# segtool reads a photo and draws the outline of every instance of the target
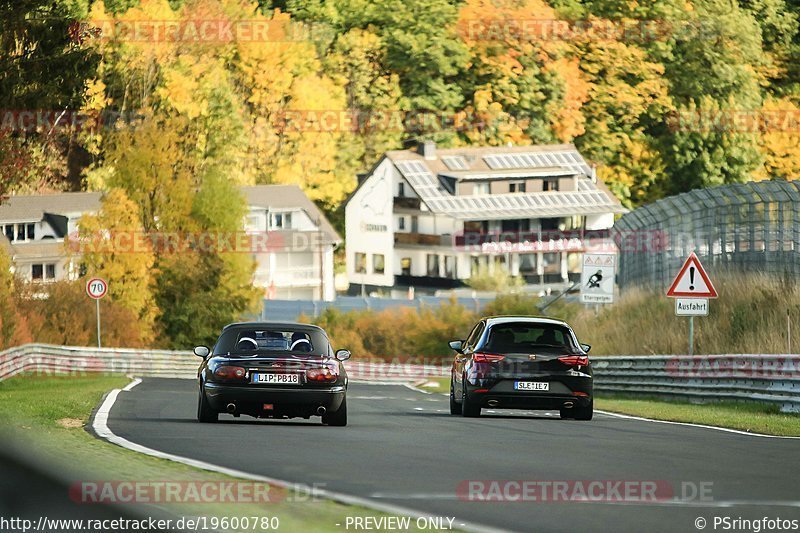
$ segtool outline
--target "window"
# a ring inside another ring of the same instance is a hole
[[[541,231],[552,231],[559,230],[562,222],[561,218],[544,218],[540,220]]]
[[[31,278],[34,280],[41,280],[45,279],[50,280],[54,280],[56,276],[55,275],[55,268],[56,266],[53,262],[48,264],[31,264]]]
[[[536,266],[537,254],[533,253],[526,254],[519,254],[519,272],[522,274],[526,274],[530,275],[536,273]]]
[[[14,240],[14,227],[13,223],[5,226],[5,234],[7,238],[10,242]]]
[[[28,240],[33,240],[35,237],[35,224],[27,224],[27,234],[26,236]]]
[[[373,273],[378,274],[384,274],[385,270],[385,258],[383,254],[373,254]]]
[[[406,257],[401,259],[401,274],[405,276],[410,276],[411,274],[411,264],[412,266],[411,258]]]
[[[402,182],[401,181],[398,185],[398,197],[404,197],[405,195],[405,184]]]
[[[481,337],[485,328],[485,324],[481,321],[473,330],[468,337],[465,343],[467,348],[468,347],[472,348],[477,344]]]
[[[17,234],[16,239],[19,240],[25,240],[25,225],[21,224],[17,225]]]
[[[354,272],[359,273],[366,274],[366,265],[367,259],[365,253],[357,252],[355,254]]]
[[[406,225],[405,224],[405,218],[406,217],[402,216],[398,218],[398,226],[399,230],[405,230]]]
[[[444,270],[445,268],[444,277],[451,279],[456,279],[456,264],[454,256],[445,256],[444,263]]]
[[[272,227],[275,229],[291,229],[292,225],[292,217],[291,213],[273,213],[272,216]]]
[[[524,182],[515,182],[509,184],[509,192],[512,193],[525,193],[526,191],[526,183]]]
[[[430,277],[439,277],[439,256],[436,254],[427,254],[427,275]]]
[[[558,178],[545,178],[543,182],[543,191],[559,191],[559,185]]]
[[[473,186],[473,195],[486,195],[490,194],[490,185],[487,181],[487,183],[475,183]]]
[[[542,259],[543,266],[543,270],[545,274],[557,274],[561,272],[561,254],[557,252],[553,253],[544,253]]]
[[[419,231],[419,220],[417,216],[412,216],[411,219],[411,232],[414,233],[418,233]]]

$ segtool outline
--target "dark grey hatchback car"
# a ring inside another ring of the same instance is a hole
[[[524,409],[533,410],[558,410],[561,417],[582,420],[591,420],[593,415],[593,387],[592,368],[588,357],[589,345],[579,343],[571,327],[561,320],[520,316],[483,318],[472,330],[467,339],[450,342],[450,347],[456,352],[451,371],[450,414],[471,417],[479,416],[482,408]]]
[[[234,323],[225,327],[213,348],[199,346],[194,349],[195,354],[203,359],[198,371],[198,400],[197,417],[200,422],[216,422],[220,413],[228,413],[236,417],[244,414],[261,418],[283,418],[321,416],[324,424],[335,426],[347,426],[347,406],[346,397],[348,378],[342,362],[350,357],[350,352],[344,349],[334,352],[326,332],[319,327],[305,324],[268,322],[256,323]]]

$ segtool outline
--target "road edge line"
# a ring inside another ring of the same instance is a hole
[[[199,469],[248,480],[265,482],[289,490],[293,490],[299,484],[237,470],[190,458],[159,451],[130,441],[113,433],[108,426],[108,419],[111,411],[119,395],[125,389],[113,389],[106,396],[92,418],[91,427],[98,438],[132,451],[153,457],[179,463]],[[363,498],[330,491],[322,489],[315,492],[317,496],[342,504],[354,506],[359,506],[389,514],[406,516],[414,518],[437,516],[433,514],[390,504],[379,504]],[[498,533],[507,531],[459,519],[454,515],[454,522],[458,522],[458,528],[468,531]]]
[[[771,438],[778,439],[800,439],[800,436],[794,436],[774,435],[751,432],[729,428],[694,423],[665,420],[661,420],[635,416],[612,412],[603,410],[595,409],[595,412],[614,417],[619,418],[650,422],[656,423],[677,425],[714,430],[742,435],[753,437]]]

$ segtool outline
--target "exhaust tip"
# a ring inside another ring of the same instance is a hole
[[[574,407],[574,403],[572,401],[568,401],[563,404],[564,409],[565,408],[570,408]]]
[[[326,408],[323,406],[319,406],[316,411],[318,415],[324,415],[326,412]]]
[[[236,412],[236,405],[233,403],[228,403],[226,407],[227,412],[232,414]]]
[[[498,400],[491,399],[493,400],[488,400],[487,404],[491,407],[495,407],[500,404]]]

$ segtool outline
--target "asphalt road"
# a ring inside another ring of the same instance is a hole
[[[147,379],[131,391],[121,393],[110,414],[108,426],[116,435],[153,449],[292,482],[324,485],[328,490],[410,508],[438,516],[455,516],[470,523],[517,531],[696,531],[695,519],[705,517],[708,531],[714,531],[713,517],[760,519],[764,517],[800,520],[800,440],[762,438],[707,429],[617,418],[597,413],[592,422],[562,421],[553,413],[510,411],[485,412],[479,420],[449,416],[446,396],[425,394],[401,386],[351,384],[348,396],[350,426],[343,428],[323,427],[317,419],[273,421],[223,415],[219,424],[195,423],[196,384],[189,380]],[[682,483],[705,484],[713,501],[668,501],[655,503],[545,502],[467,502],[457,496],[457,488],[463,480],[539,480],[564,481],[620,480],[665,482],[680,496]]]

